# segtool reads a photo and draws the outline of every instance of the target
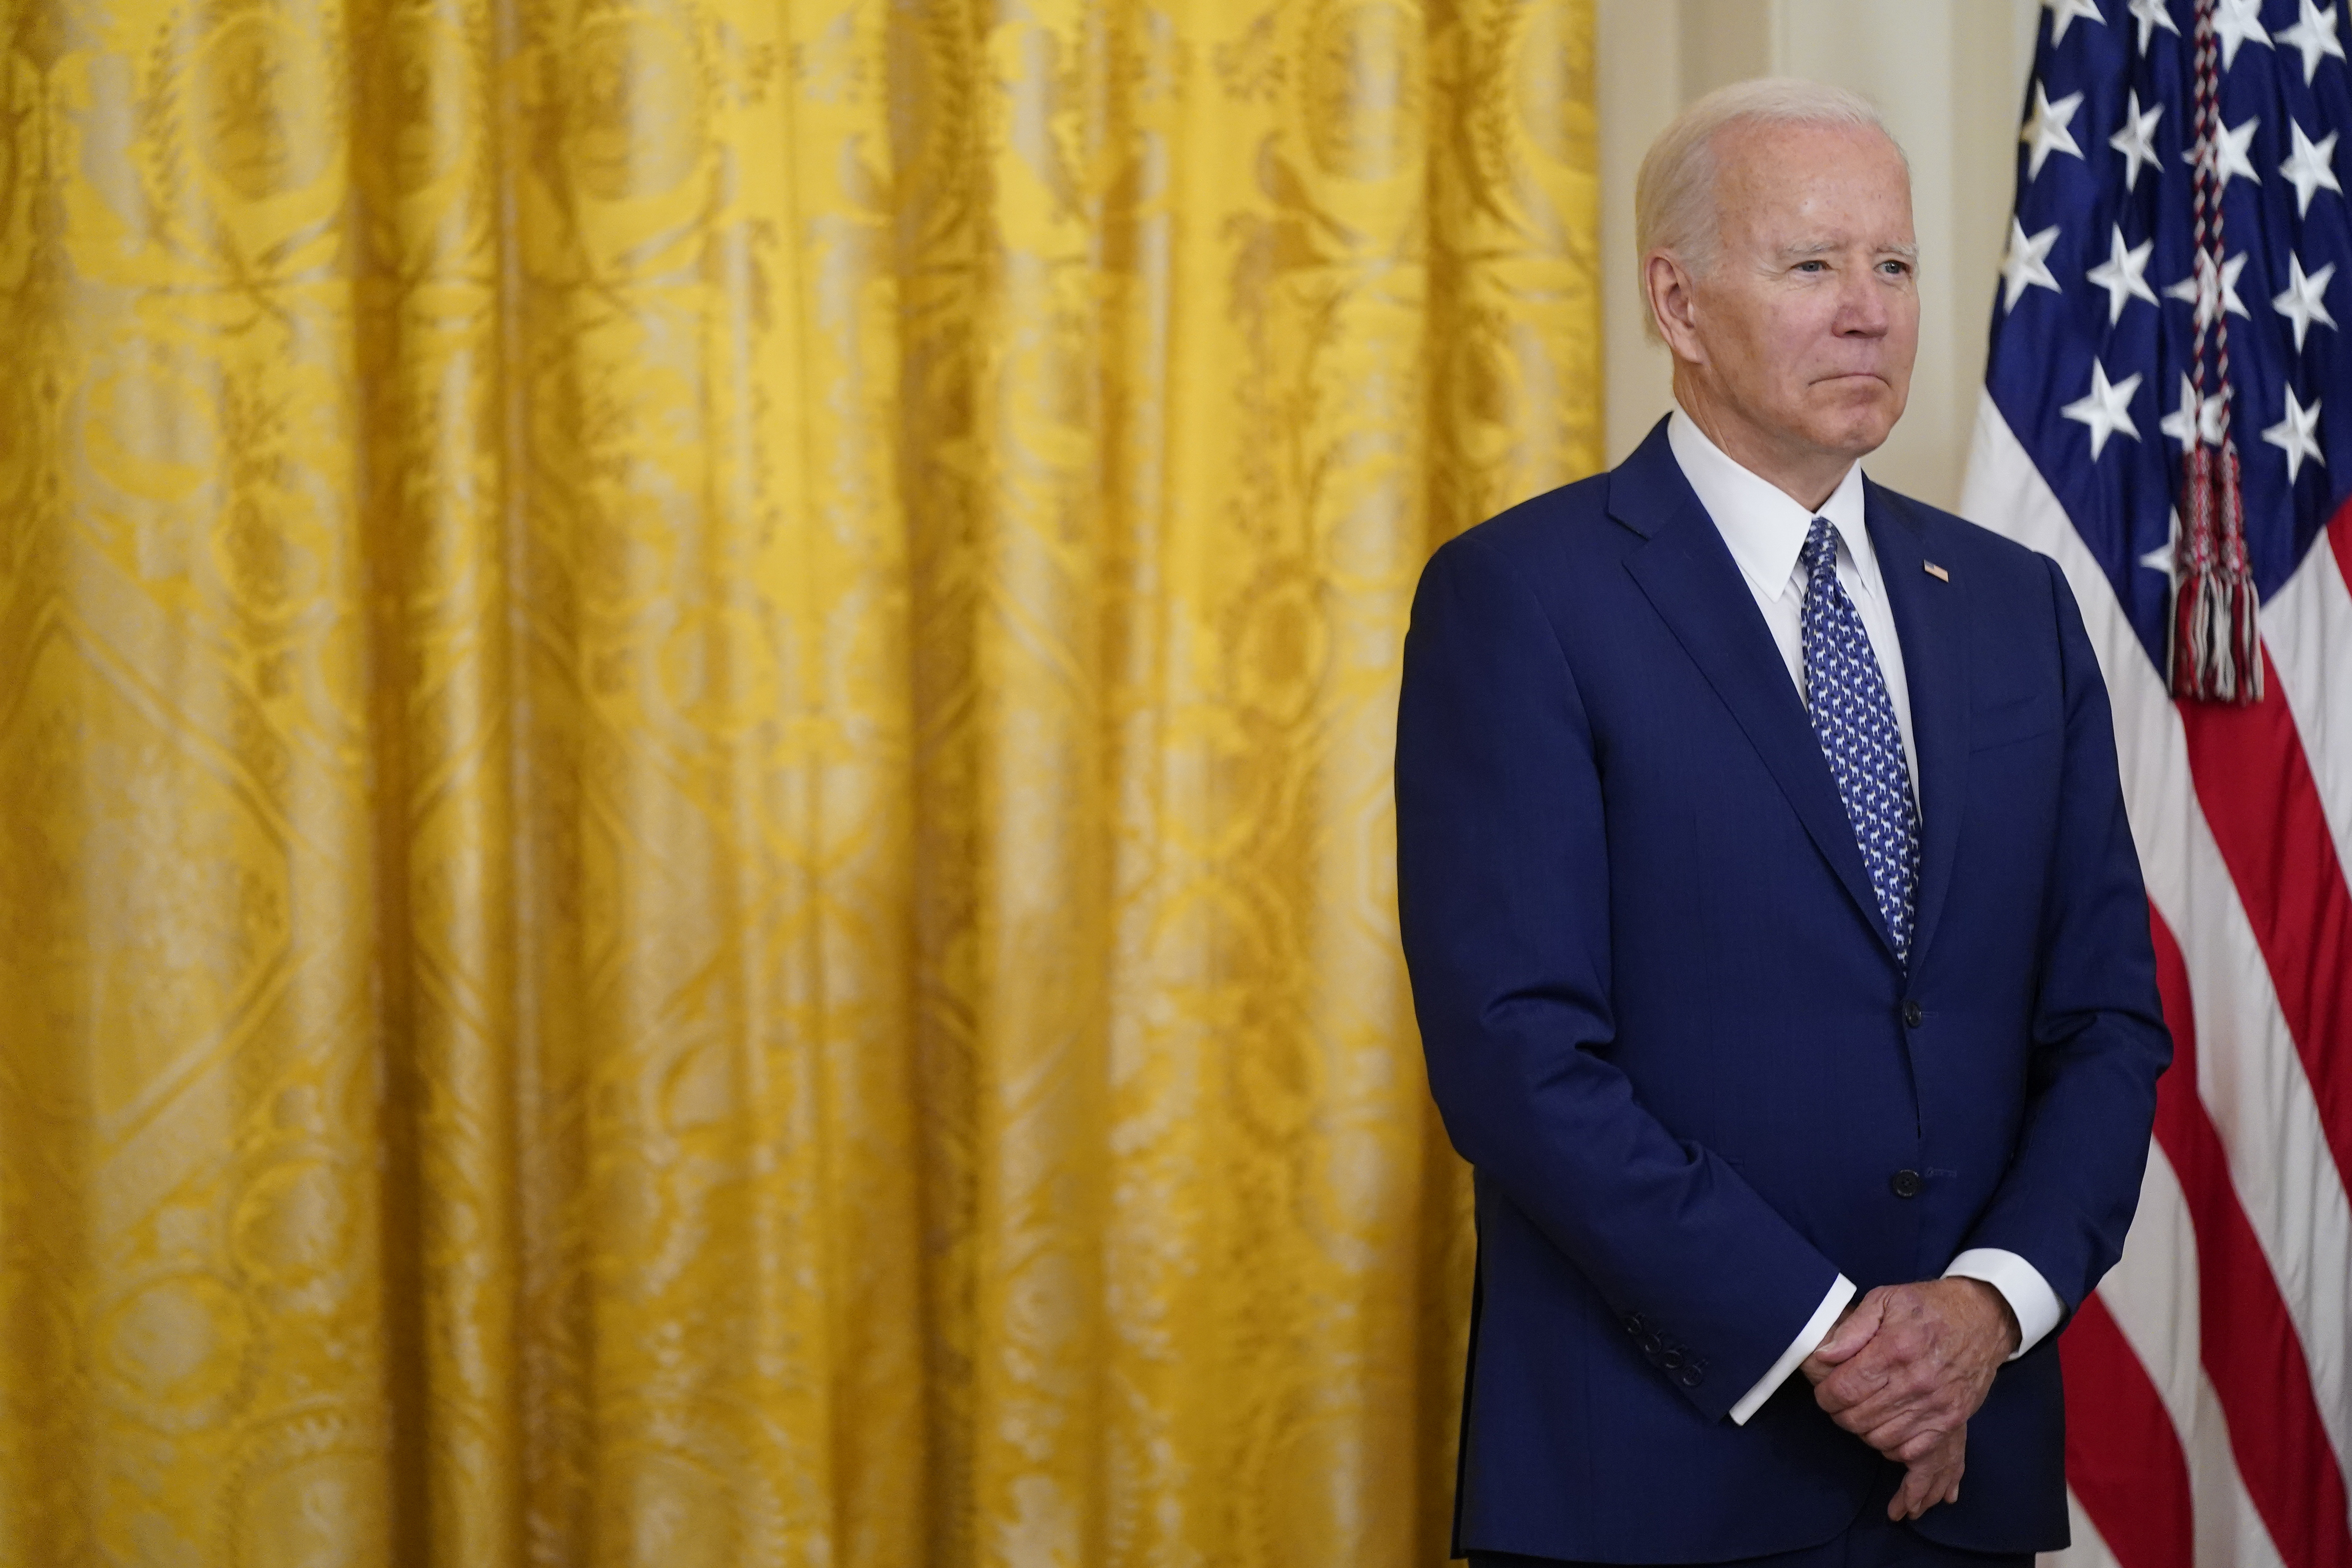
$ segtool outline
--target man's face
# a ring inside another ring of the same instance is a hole
[[[1792,457],[1857,458],[1882,444],[1905,406],[1917,341],[1916,256],[1907,179],[1897,151],[1875,131],[1845,128],[1734,125],[1717,140],[1720,245],[1713,268],[1692,280],[1688,342],[1679,343],[1686,366],[1720,414],[1748,427],[1751,436]]]

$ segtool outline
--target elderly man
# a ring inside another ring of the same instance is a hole
[[[1692,107],[1650,151],[1636,193],[1646,304],[1674,358],[1676,409],[1620,468],[1523,504],[1441,549],[1422,577],[1406,647],[1396,774],[1402,931],[1435,1100],[1475,1176],[1480,1261],[1463,1425],[1455,1547],[1475,1563],[2017,1564],[2067,1540],[2056,1327],[2116,1259],[2137,1197],[2158,1076],[2168,1060],[2139,872],[2124,816],[2105,687],[2066,582],[2052,562],[1862,476],[1904,406],[1917,338],[1916,265],[1906,162],[1867,102],[1811,83],[1764,80],[1727,89]]]

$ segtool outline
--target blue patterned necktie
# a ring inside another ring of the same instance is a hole
[[[1829,763],[1898,956],[1907,963],[1919,861],[1918,824],[1901,736],[1884,677],[1855,606],[1836,576],[1835,532],[1827,518],[1814,517],[1801,553],[1808,579],[1802,613],[1802,649],[1809,711],[1816,737]]]

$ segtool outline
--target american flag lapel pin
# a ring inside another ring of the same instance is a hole
[[[1943,567],[1931,561],[1924,561],[1924,566],[1927,572],[1939,580],[1949,582],[1949,572]]]

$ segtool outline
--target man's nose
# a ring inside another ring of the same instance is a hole
[[[1873,337],[1885,334],[1891,321],[1886,288],[1873,268],[1864,267],[1848,271],[1842,280],[1837,312],[1833,327],[1838,335]]]

